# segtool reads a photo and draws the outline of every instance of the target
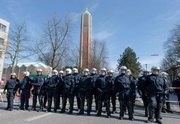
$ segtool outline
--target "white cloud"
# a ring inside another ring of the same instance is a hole
[[[22,11],[23,7],[28,4],[29,0],[22,0],[24,1],[20,0],[9,0],[5,2],[7,2],[6,6],[7,4],[7,8],[10,14],[11,14],[15,21],[20,22],[18,21],[22,21],[22,18],[19,18],[19,14],[23,14],[24,11]],[[26,15],[27,17],[27,14]]]
[[[162,21],[164,21],[168,23],[170,22],[174,24],[175,23],[179,21],[180,21],[180,9],[178,9],[172,12],[168,12],[157,17],[156,19]]]
[[[180,9],[177,10],[170,15],[169,15],[164,19],[167,21],[175,21],[180,19],[179,16],[180,18]]]
[[[104,40],[108,38],[113,35],[113,33],[107,30],[102,30],[102,31],[94,33],[93,38],[93,39]]]

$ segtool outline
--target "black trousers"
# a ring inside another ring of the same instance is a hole
[[[91,114],[90,113],[92,109],[92,100],[93,96],[90,90],[88,93],[87,91],[81,91],[79,92],[80,104],[80,113],[83,114],[84,112],[85,99],[87,102],[87,114]]]
[[[161,118],[161,113],[163,105],[163,95],[157,95],[155,96],[150,96],[148,101],[149,101],[148,109],[149,113],[149,117],[148,118],[149,120],[153,120],[154,118],[154,113],[155,115],[156,120],[160,120]]]
[[[60,109],[61,99],[60,101],[62,94],[62,90],[61,89],[57,89],[57,109]]]
[[[76,89],[74,93],[77,101],[76,100],[78,109],[80,109],[81,104],[80,101],[79,93],[79,89]]]
[[[164,110],[171,111],[170,104],[170,102],[168,102],[170,97],[169,93],[165,95],[163,101],[163,106],[162,110]],[[167,103],[166,101],[167,99]]]
[[[129,109],[128,110],[129,119],[133,119],[132,103],[132,102],[130,94],[130,90],[129,92],[128,90],[126,91],[119,92],[119,96],[120,108],[120,118],[123,118],[124,116],[124,111],[125,113],[124,108],[125,108]]]
[[[134,93],[130,94],[131,103],[132,107],[132,112],[134,115],[134,109],[135,103],[136,95],[137,94]]]
[[[74,108],[74,94],[71,94],[66,91],[67,92],[63,92],[63,96],[61,97],[63,97],[62,104],[62,111],[65,111],[67,102],[67,99],[69,99],[69,105],[70,103],[69,112],[72,112]]]
[[[148,99],[147,95],[143,94],[142,93],[142,98],[145,110],[145,116],[148,117]]]
[[[101,115],[102,109],[102,102],[103,104],[103,101],[106,108],[107,116],[110,116],[110,94],[108,93],[101,93],[103,94],[99,94],[97,98],[98,102],[98,111],[97,115]]]
[[[116,111],[116,93],[113,91],[111,91],[111,96],[110,96],[112,104],[112,105],[113,110],[112,108],[113,112]]]
[[[98,106],[98,92],[95,87],[91,92],[92,98],[92,100],[94,95],[95,104],[95,108],[97,112]]]
[[[7,103],[7,109],[13,109],[13,105],[14,95],[14,90],[12,89],[8,90],[7,91],[7,96],[6,94],[7,100],[8,105]]]
[[[32,109],[35,110],[36,110],[37,100],[38,99],[40,105],[40,109],[43,109],[43,100],[44,96],[40,91],[40,89],[34,89],[32,93],[33,93],[33,98]]]
[[[22,91],[20,101],[21,101],[20,108],[20,109],[24,109],[24,105],[26,110],[27,110],[29,106],[29,105],[30,91]]]
[[[179,108],[180,106],[180,92],[176,92],[177,97],[179,102]]]
[[[50,88],[47,90],[47,94],[48,104],[47,111],[51,111],[52,103],[52,99],[54,99],[54,111],[57,111],[58,105],[58,93],[56,88]]]

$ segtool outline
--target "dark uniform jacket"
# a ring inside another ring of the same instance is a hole
[[[93,86],[92,82],[91,81],[91,77],[89,76],[82,75],[84,76],[81,76],[79,84],[79,89],[80,91],[89,92],[92,90]]]
[[[32,86],[31,84],[32,80],[27,76],[25,76],[20,82],[20,90],[24,92],[30,92],[30,90]]]
[[[138,88],[138,94],[139,92],[140,96],[145,95],[147,95],[146,91],[147,92],[146,86],[145,88],[146,82],[146,76],[142,76],[138,78],[137,86]]]
[[[115,81],[115,85],[116,91],[120,92],[128,90],[130,90],[132,85],[130,84],[132,83],[129,76],[128,76],[124,74],[120,74],[120,75],[116,77]]]
[[[96,89],[96,88],[95,84],[98,77],[98,75],[96,74],[91,74],[90,77],[92,79],[90,79],[94,89]]]
[[[6,83],[4,90],[10,91],[10,90],[14,92],[15,94],[16,92],[19,87],[19,80],[15,78],[16,79],[11,79],[13,78],[9,79]]]
[[[177,76],[175,80],[172,82],[173,86],[174,87],[177,87],[180,88],[180,76]],[[178,89],[174,88],[176,89],[174,90],[176,93],[180,93],[180,89]]]
[[[74,76],[70,74],[69,74],[63,77],[63,91],[70,94],[73,94],[75,87],[75,85]]]
[[[111,92],[115,92],[115,83],[114,85],[115,81],[114,83],[115,79],[113,76],[107,76],[106,78],[106,82],[109,84],[111,84]]]
[[[112,87],[111,83],[110,83],[106,81],[106,77],[104,76],[99,76],[96,81],[96,87],[98,92],[101,93],[110,93]]]
[[[32,86],[33,85],[35,89],[38,88],[42,88],[40,87],[44,84],[45,80],[45,77],[43,75],[40,75],[36,76],[33,80]]]
[[[47,85],[46,83],[47,87],[48,88],[57,88],[59,83],[59,77],[57,75],[53,75],[53,76],[47,79]]]
[[[166,94],[164,93],[168,90],[167,87],[166,83],[163,77],[159,75],[156,75],[152,74],[146,77],[146,81],[147,79],[145,87],[147,88],[147,93],[149,97],[149,95],[152,96],[156,96],[158,94]]]
[[[74,75],[73,73],[75,85],[75,91],[78,92],[80,79],[80,75],[77,73],[75,73]]]

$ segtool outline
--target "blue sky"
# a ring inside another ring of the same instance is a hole
[[[163,57],[165,51],[163,45],[166,40],[170,34],[171,30],[178,24],[180,24],[180,0],[0,0],[1,8],[0,13],[0,17],[9,21],[12,27],[16,23],[26,21],[31,37],[36,37],[41,34],[41,30],[47,19],[54,15],[57,15],[61,17],[67,16],[71,16],[73,20],[72,39],[74,44],[78,45],[80,41],[80,17],[85,8],[88,8],[92,15],[93,23],[93,37],[103,41],[107,43],[108,50],[109,54],[109,59],[112,68],[115,68],[120,54],[121,54],[126,47],[130,46],[136,52],[143,67],[146,65],[143,64],[148,64],[148,67],[155,65],[159,65]],[[159,56],[151,56],[151,54],[159,54]]]

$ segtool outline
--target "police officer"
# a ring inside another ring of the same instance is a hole
[[[25,72],[24,73],[24,77],[21,81],[20,84],[20,91],[21,95],[20,100],[21,101],[20,108],[22,110],[24,110],[24,106],[25,106],[25,110],[28,110],[29,104],[30,93],[31,87],[31,83],[32,81],[29,76],[30,73],[27,71]]]
[[[138,88],[138,92],[143,101],[144,106],[145,110],[145,117],[148,117],[148,102],[147,89],[146,88],[148,87],[145,87],[146,81],[146,77],[148,76],[149,72],[145,70],[143,70],[143,75],[142,76],[138,78],[137,86]]]
[[[110,98],[112,103],[112,113],[115,113],[116,111],[116,94],[114,82],[113,70],[109,70],[107,74],[106,81],[110,84],[111,84]]]
[[[72,74],[72,70],[69,68],[68,68],[64,71],[66,71],[66,74],[63,78],[63,99],[62,103],[63,101],[61,113],[64,113],[65,111],[67,101],[67,97],[69,99],[69,103],[70,105],[69,110],[69,114],[72,114],[73,110],[74,100],[74,93],[75,85],[74,78]]]
[[[150,69],[152,70],[152,74],[148,76],[147,77],[146,85],[145,85],[147,90],[148,100],[149,105],[148,106],[149,117],[148,118],[147,123],[150,123],[154,121],[154,112],[155,114],[156,122],[161,124],[162,123],[160,119],[161,119],[161,113],[163,105],[163,99],[165,92],[166,94],[167,88],[164,78],[159,74],[160,70],[161,69],[157,66],[154,66]]]
[[[178,101],[180,101],[180,89],[179,90],[180,86],[180,66],[179,64],[176,68],[176,75],[177,73],[176,79],[172,82],[174,83],[172,83],[174,88],[176,89],[174,90],[178,98]],[[180,106],[180,102],[179,103],[179,108]]]
[[[80,76],[78,73],[78,69],[76,68],[74,68],[72,69],[75,83],[75,91],[74,91],[76,98],[77,102],[77,106],[79,110],[80,108],[80,99],[78,94],[79,90],[79,86]]]
[[[91,92],[92,97],[91,97],[93,101],[93,97],[94,95],[95,104],[96,112],[97,110],[97,94],[98,96],[97,88],[95,86],[96,79],[98,78],[97,69],[96,68],[92,68],[91,70],[90,79],[91,77],[91,82],[93,86],[93,88]],[[89,95],[90,95],[90,94],[89,93]]]
[[[13,100],[15,96],[16,90],[17,92],[19,82],[18,81],[16,77],[16,73],[11,73],[11,76],[9,80],[7,80],[4,90],[4,94],[7,89],[7,95],[6,93],[7,99],[7,104],[8,102],[7,107],[5,110],[7,110],[12,111],[13,109]]]
[[[65,71],[61,70],[59,72],[59,82],[57,88],[58,89],[57,92],[57,109],[60,109],[60,100],[62,96],[63,88],[63,80],[64,72]]]
[[[53,70],[52,73],[52,77],[50,77],[47,81],[47,90],[48,104],[47,111],[50,112],[51,112],[52,100],[54,97],[54,112],[58,111],[57,110],[57,101],[58,97],[57,99],[58,94],[57,96],[58,91],[57,93],[58,88],[59,87],[57,87],[59,82],[58,71],[57,70]]]
[[[117,76],[115,80],[115,82],[116,92],[117,90],[119,94],[120,110],[120,114],[119,119],[122,120],[124,116],[124,108],[127,108],[128,110],[129,119],[132,120],[133,120],[132,104],[131,101],[131,89],[134,89],[131,84],[132,83],[128,75],[126,75],[126,73],[127,67],[125,66],[121,66],[120,71],[120,75]]]
[[[132,84],[133,86],[132,85],[131,88],[130,92],[131,90],[130,94],[131,98],[130,97],[132,105],[132,111],[134,115],[134,110],[136,95],[136,79],[132,74],[131,70],[129,69],[127,69],[126,73],[129,77],[131,82],[131,86]],[[133,89],[132,90],[132,88],[133,88]]]
[[[62,78],[64,74],[64,72],[65,71],[61,70],[59,72],[59,77]]]
[[[42,98],[43,100],[43,96],[41,91],[44,83],[45,81],[45,79],[43,75],[42,74],[42,69],[37,69],[37,75],[38,76],[34,77],[32,85],[33,85],[33,90],[32,91],[33,97],[32,110],[35,111],[36,111],[37,98],[38,98],[40,105],[40,110],[42,110],[43,105],[42,100],[43,102]]]
[[[97,78],[96,82],[96,86],[98,93],[97,99],[98,103],[98,109],[97,116],[101,116],[102,108],[102,103],[104,102],[106,109],[108,119],[110,116],[110,95],[111,87],[111,83],[106,81],[106,68],[102,68],[100,73],[101,73],[99,77]]]
[[[79,89],[80,105],[80,110],[78,114],[84,114],[84,110],[85,98],[87,101],[87,114],[90,115],[92,102],[92,94],[91,94],[93,86],[91,82],[91,79],[89,75],[89,69],[86,68],[83,70],[83,74],[80,79],[79,85]]]
[[[167,112],[173,113],[172,112],[170,106],[170,101],[169,103],[170,96],[169,92],[170,94],[170,89],[168,88],[172,87],[172,86],[169,80],[168,79],[168,73],[164,72],[161,72],[161,74],[164,79],[167,86],[168,91],[167,92],[164,96],[163,105],[162,112],[166,113]]]

